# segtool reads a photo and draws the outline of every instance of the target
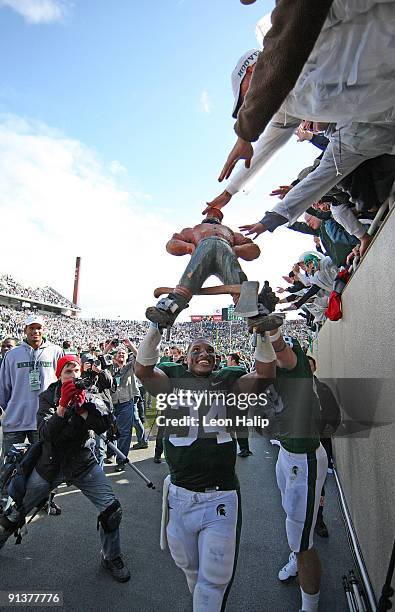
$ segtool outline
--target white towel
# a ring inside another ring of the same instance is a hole
[[[169,518],[168,503],[168,494],[170,483],[170,474],[165,479],[163,485],[162,508],[161,526],[160,535],[160,546],[161,550],[165,550],[168,546],[166,530]]]

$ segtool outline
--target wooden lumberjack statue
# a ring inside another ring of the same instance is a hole
[[[145,317],[162,327],[170,327],[183,309],[187,308],[192,296],[198,294],[231,294],[236,302],[235,315],[246,317],[250,330],[254,329],[260,333],[278,328],[284,320],[276,315],[271,315],[278,300],[266,282],[258,296],[258,282],[249,282],[238,261],[239,257],[249,262],[259,257],[260,249],[252,240],[222,224],[223,214],[218,208],[210,208],[205,219],[193,228],[185,228],[179,233],[175,233],[166,246],[167,253],[178,256],[190,254],[191,258],[176,288],[158,288],[155,292],[156,297],[169,291],[168,295],[157,302],[156,306],[147,308]],[[202,289],[203,284],[212,275],[218,277],[225,286]]]

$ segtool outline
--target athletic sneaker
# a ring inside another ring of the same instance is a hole
[[[298,572],[297,567],[297,557],[295,553],[291,551],[288,562],[279,572],[278,575],[279,580],[286,581],[293,577],[297,576]]]
[[[124,563],[120,555],[114,559],[110,561],[106,560],[102,557],[101,562],[102,567],[111,574],[114,579],[119,582],[126,582],[130,579],[131,575],[129,570]]]

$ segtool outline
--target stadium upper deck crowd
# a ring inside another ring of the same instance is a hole
[[[75,305],[69,300],[65,298],[49,287],[39,288],[26,287],[17,281],[9,274],[0,274],[0,293],[2,293],[10,296],[19,297],[43,303],[51,304],[65,308],[75,308]]]

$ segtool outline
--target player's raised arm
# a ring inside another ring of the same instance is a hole
[[[236,386],[238,392],[251,392],[254,390],[259,379],[268,379],[273,380],[276,376],[276,354],[273,348],[273,345],[270,339],[269,331],[264,334],[257,334],[257,343],[254,354],[255,364],[255,371],[245,375],[238,379]]]
[[[159,393],[169,392],[170,388],[170,384],[168,376],[162,371],[155,367],[159,360],[159,349],[161,341],[161,334],[158,328],[155,324],[151,324],[145,337],[140,344],[137,352],[135,368],[135,373],[137,377],[150,394],[155,396]]]
[[[297,358],[294,352],[290,346],[286,343],[282,335],[281,328],[270,332],[270,340],[276,355],[277,365],[281,368],[288,370],[292,370],[296,367],[297,363]]]

